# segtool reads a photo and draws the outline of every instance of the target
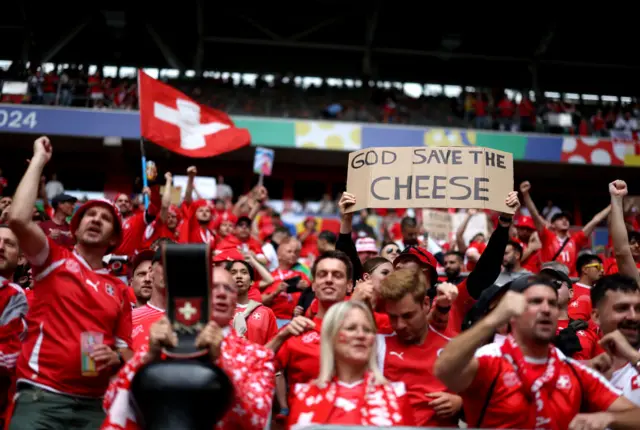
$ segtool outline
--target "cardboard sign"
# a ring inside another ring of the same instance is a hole
[[[430,209],[422,209],[423,225],[425,230],[431,238],[437,241],[449,241],[452,231],[452,216],[447,212]]]
[[[513,191],[513,154],[487,148],[467,147],[390,147],[388,148],[370,148],[350,153],[347,183],[347,192],[355,195],[357,203],[350,209],[351,212],[366,208],[464,208],[489,209],[506,213],[514,212],[504,204],[509,191]]]

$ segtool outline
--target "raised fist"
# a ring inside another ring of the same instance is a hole
[[[166,181],[169,182],[173,181],[172,180],[172,176],[171,172],[166,172],[164,176]]]
[[[621,180],[615,180],[609,184],[609,193],[610,193],[612,197],[623,197],[627,195],[628,194],[627,183]]]
[[[197,176],[197,170],[196,166],[189,166],[187,170],[187,175],[191,177]]]
[[[525,311],[527,303],[523,294],[508,290],[492,313],[496,318],[498,327],[509,322],[511,318],[520,316]]]
[[[33,154],[34,154],[33,159],[39,159],[45,163],[46,163],[51,159],[52,155],[52,146],[50,141],[48,137],[43,136],[38,138],[34,141]]]
[[[342,215],[347,215],[346,212],[352,206],[356,203],[356,199],[354,195],[350,194],[351,193],[344,192],[341,197],[338,204],[341,216]]]
[[[526,194],[530,192],[531,188],[531,185],[529,181],[525,181],[520,184],[520,191],[522,194]]]

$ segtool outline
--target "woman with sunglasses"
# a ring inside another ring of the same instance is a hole
[[[398,245],[395,242],[389,241],[383,244],[380,251],[380,255],[385,258],[392,262],[399,255],[401,251]]]

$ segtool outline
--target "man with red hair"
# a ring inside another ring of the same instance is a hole
[[[17,395],[9,429],[68,428],[98,428],[104,418],[101,401],[110,379],[131,355],[131,307],[127,298],[126,285],[103,269],[102,257],[121,243],[123,231],[118,211],[108,200],[91,200],[80,207],[71,220],[70,228],[77,241],[73,251],[66,249],[47,237],[31,218],[42,170],[52,157],[52,147],[48,137],[39,137],[34,143],[33,157],[18,187],[8,217],[8,224],[18,240],[20,248],[32,266],[36,290],[27,319],[27,332],[17,364]]]

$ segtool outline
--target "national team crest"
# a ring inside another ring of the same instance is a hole
[[[174,320],[186,326],[192,326],[200,323],[202,303],[202,297],[192,297],[190,298],[174,298]]]
[[[640,375],[636,375],[638,376],[634,376],[631,380],[631,390],[634,391],[640,389]]]
[[[112,296],[114,296],[114,287],[112,285],[108,284],[107,284],[105,288],[107,293]]]

